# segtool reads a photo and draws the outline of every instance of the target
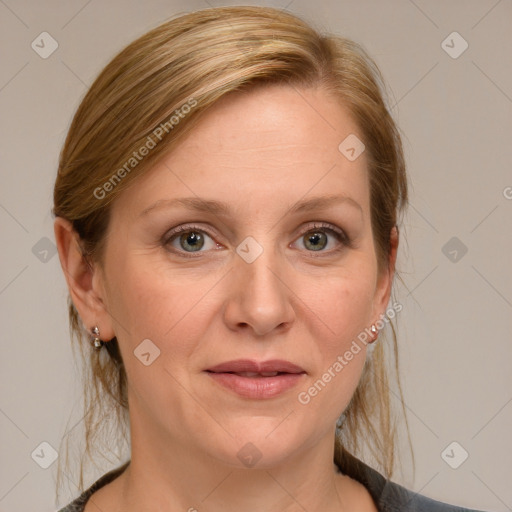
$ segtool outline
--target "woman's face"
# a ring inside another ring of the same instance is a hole
[[[103,270],[94,274],[94,282],[109,314],[100,320],[102,339],[117,335],[128,377],[132,435],[137,446],[161,454],[163,446],[177,446],[191,454],[199,451],[229,464],[244,465],[252,457],[262,467],[269,467],[327,439],[332,446],[335,421],[350,402],[365,362],[365,344],[349,361],[344,356],[360,333],[371,326],[388,305],[391,274],[379,276],[371,227],[366,153],[354,159],[350,150],[341,153],[339,146],[349,135],[363,136],[346,111],[323,90],[299,90],[284,86],[272,86],[229,96],[216,105],[170,155],[120,195],[112,207]],[[230,373],[248,371],[284,371],[278,377]],[[289,362],[299,368],[262,365],[277,360]],[[250,360],[255,367],[236,365],[233,360]],[[221,363],[228,363],[220,373],[210,371]],[[334,363],[345,360],[341,371]]]

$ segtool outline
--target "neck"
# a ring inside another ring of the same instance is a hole
[[[319,441],[275,464],[266,466],[247,468],[227,464],[179,440],[165,439],[155,433],[143,429],[144,435],[136,430],[139,425],[132,423],[132,450],[131,463],[119,479],[118,511],[130,512],[149,510],[156,512],[168,512],[172,510],[222,512],[234,510],[248,512],[264,511],[275,512],[317,512],[344,511],[350,500],[348,494],[351,487],[346,476],[342,475],[333,463],[333,448],[334,430]]]

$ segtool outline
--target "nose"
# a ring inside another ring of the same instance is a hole
[[[258,336],[263,336],[274,331],[281,332],[289,329],[294,321],[295,314],[291,301],[294,293],[286,282],[282,264],[278,264],[276,255],[269,250],[265,250],[254,262],[249,263],[237,255],[235,259],[234,267],[228,278],[228,297],[224,310],[224,320],[230,329],[236,331],[251,331]]]

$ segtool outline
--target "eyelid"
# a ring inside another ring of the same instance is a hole
[[[316,230],[322,230],[334,232],[335,234],[339,236],[340,240],[347,245],[351,243],[351,239],[346,233],[345,231],[333,224],[325,222],[318,222],[320,223],[315,222],[313,226],[306,230],[301,232],[301,236],[307,233],[312,232]]]
[[[191,232],[196,231],[208,234],[211,237],[217,235],[212,235],[209,230],[194,224],[184,224],[171,229],[166,233],[163,238],[168,241],[174,237],[178,234],[189,231]]]

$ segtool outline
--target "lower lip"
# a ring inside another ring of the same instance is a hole
[[[240,396],[253,399],[267,399],[278,395],[296,386],[305,374],[304,373],[296,374],[282,374],[272,377],[245,377],[230,373],[221,373],[207,372],[210,377],[223,386],[235,392]]]

